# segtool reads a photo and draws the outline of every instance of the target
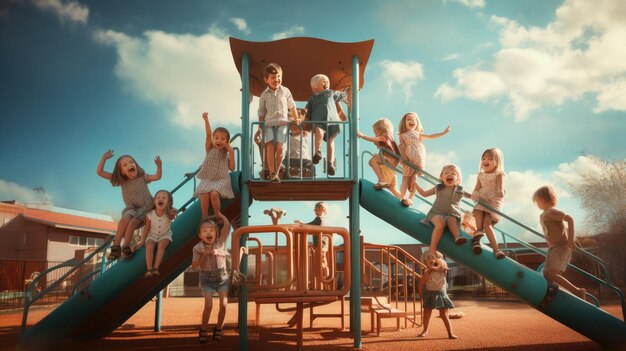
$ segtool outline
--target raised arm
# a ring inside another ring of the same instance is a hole
[[[223,224],[222,228],[220,232],[219,240],[222,242],[226,242],[230,233],[230,223],[226,217],[221,211],[217,216],[219,217],[217,218],[221,218]]]
[[[157,155],[154,160],[155,163],[157,167],[156,173],[152,175],[146,175],[146,179],[150,182],[160,180],[162,175],[162,162],[159,156]]]
[[[426,140],[439,138],[440,137],[449,133],[451,129],[451,125],[448,125],[446,129],[442,132],[428,135],[429,134],[422,134],[420,135],[422,139]]]
[[[380,142],[385,140],[386,139],[382,136],[377,136],[371,137],[364,134],[359,131],[357,131],[357,137],[367,141],[375,143],[376,142]]]
[[[108,149],[102,156],[97,167],[97,174],[101,177],[108,180],[111,180],[112,176],[112,174],[108,172],[104,171],[104,166],[107,160],[113,157],[114,154],[112,149]]]
[[[206,134],[205,145],[205,152],[209,152],[212,146],[212,132],[207,112],[203,112],[202,117],[204,121]]]
[[[226,149],[228,153],[228,163],[229,169],[230,171],[234,171],[235,167],[234,150],[230,144],[230,142],[231,141],[227,140],[225,146]]]

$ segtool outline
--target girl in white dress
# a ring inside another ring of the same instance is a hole
[[[172,241],[172,236],[171,223],[174,219],[177,212],[173,205],[173,198],[171,192],[164,190],[160,190],[155,193],[153,204],[149,207],[146,217],[146,221],[141,240],[137,245],[137,249],[145,244],[146,246],[146,252],[145,256],[147,270],[146,268],[145,278],[160,275],[159,268],[163,258],[166,248]],[[154,254],[155,245],[157,248],[156,257]]]
[[[452,129],[450,125],[442,132],[429,135],[423,133],[423,128],[418,115],[414,112],[409,112],[402,117],[399,127],[399,133],[400,143],[399,148],[400,154],[403,158],[419,168],[423,170],[425,165],[426,150],[421,140],[436,139],[448,133]],[[416,180],[417,173],[411,166],[403,165],[403,176],[400,191],[402,205],[409,207],[413,204],[412,199],[415,194],[416,189],[413,185]]]
[[[499,211],[502,209],[502,200],[504,196],[504,161],[502,151],[497,148],[491,148],[483,152],[481,159],[480,167],[475,188],[472,194],[472,200],[482,202]],[[506,255],[499,249],[493,227],[501,218],[498,214],[479,204],[476,204],[473,211],[476,223],[477,230],[472,241],[472,251],[477,255],[482,253],[482,249],[480,245],[480,239],[486,234],[488,238],[495,256],[499,259],[503,259]]]

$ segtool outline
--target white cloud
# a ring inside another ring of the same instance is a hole
[[[598,100],[593,112],[597,113],[609,110],[626,111],[626,46],[622,44],[626,33],[626,2],[605,0],[596,2],[581,0],[566,0],[556,11],[555,20],[544,27],[524,26],[511,19],[495,16],[490,17],[492,22],[500,27],[500,43],[502,47],[494,57],[491,69],[479,70],[473,66],[455,71],[456,85],[441,84],[435,95],[445,101],[463,96],[474,101],[507,96],[517,121],[527,119],[531,112],[545,105],[559,105],[569,100],[578,100],[584,94],[594,94]],[[480,77],[491,77],[484,84],[476,80]],[[485,87],[492,82],[497,84],[496,88]],[[477,94],[473,88],[477,88],[482,92]]]
[[[245,19],[241,18],[234,18],[234,17],[229,19],[229,21],[233,23],[237,28],[239,30],[245,34],[249,35],[250,33],[251,35],[251,31],[249,28]]]
[[[83,24],[87,24],[89,13],[89,8],[75,1],[68,1],[64,3],[60,0],[32,0],[33,4],[42,11],[47,11],[52,12],[58,16],[61,21],[68,20],[74,22],[78,22]]]
[[[456,60],[460,58],[460,54],[458,53],[450,53],[446,55],[441,59],[444,61],[449,61]]]
[[[569,186],[578,184],[584,181],[583,177],[588,174],[598,173],[602,171],[600,166],[593,158],[585,156],[579,156],[574,162],[568,163],[563,163],[559,165],[558,170],[554,172],[554,178],[560,182]]]
[[[282,32],[272,34],[272,40],[277,40],[295,36],[304,33],[305,29],[303,26],[293,26]]]
[[[462,5],[470,8],[474,8],[476,7],[481,8],[485,7],[485,0],[454,0]]]
[[[115,67],[115,73],[125,84],[131,92],[166,109],[173,123],[189,128],[202,126],[201,111],[208,111],[213,125],[239,125],[241,113],[241,80],[234,64],[227,37],[218,30],[212,30],[206,34],[197,36],[188,34],[173,34],[160,31],[147,31],[140,37],[134,37],[111,30],[94,32],[94,39],[100,43],[113,46],[117,50],[118,61]]]
[[[405,101],[408,102],[412,94],[411,90],[416,83],[424,78],[423,65],[415,61],[399,62],[400,61],[382,60],[379,64],[382,68],[382,76],[388,81],[388,92],[391,93],[395,84],[400,85],[405,96]]]
[[[6,201],[11,200],[15,200],[21,203],[45,202],[50,203],[51,201],[50,197],[44,192],[37,192],[30,188],[11,182],[0,179],[0,200]]]

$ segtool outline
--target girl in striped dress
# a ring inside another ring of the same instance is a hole
[[[130,155],[124,155],[119,157],[115,164],[113,173],[104,171],[104,166],[107,160],[113,157],[113,150],[108,150],[102,156],[97,169],[97,174],[103,178],[109,180],[113,186],[120,186],[122,190],[122,196],[126,206],[122,212],[122,218],[120,219],[108,259],[113,260],[118,259],[122,254],[126,257],[131,257],[133,253],[130,247],[130,244],[134,231],[143,224],[148,208],[152,202],[152,197],[146,184],[161,179],[162,171],[162,162],[158,154],[154,159],[157,169],[156,173],[152,175],[148,175],[136,162]],[[124,248],[120,247],[122,238],[124,238]]]
[[[435,195],[437,196],[425,220],[433,224],[434,228],[432,234],[429,252],[433,253],[437,251],[437,247],[446,226],[453,236],[457,245],[462,245],[466,243],[467,239],[460,236],[459,227],[461,220],[460,202],[463,196],[470,198],[472,196],[465,192],[460,184],[462,180],[462,175],[458,166],[451,164],[447,164],[442,169],[440,176],[441,183],[430,189],[425,191],[415,181],[415,186],[419,194],[424,197]]]
[[[206,157],[197,175],[200,180],[193,197],[200,198],[201,204],[202,218],[207,217],[209,212],[209,202],[217,219],[221,224],[221,207],[220,198],[229,199],[234,198],[229,172],[234,170],[235,165],[234,156],[234,151],[230,144],[230,134],[227,129],[220,127],[212,131],[208,117],[208,113],[204,112],[202,116],[205,123],[206,136],[205,143]]]

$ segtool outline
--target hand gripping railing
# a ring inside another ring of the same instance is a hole
[[[620,299],[622,310],[622,319],[626,321],[626,299],[624,293],[616,286],[612,284],[608,266],[603,260],[598,257],[579,247],[575,247],[575,251],[597,263],[601,267],[604,272],[604,280],[570,263],[569,262],[568,267],[597,283],[608,288],[616,293]],[[440,182],[438,178],[421,169],[409,161],[401,158],[401,156],[394,153],[390,150],[386,148],[381,148],[378,150],[384,165],[396,171],[402,173],[401,169],[390,164],[386,160],[385,155],[391,156],[407,166],[421,173],[423,178],[434,186]],[[487,204],[483,201],[479,200],[475,202],[507,219],[518,226],[539,237],[544,239],[544,236],[535,230]],[[497,228],[493,228],[503,235],[519,243],[525,247],[543,256],[547,256],[546,252],[535,247],[512,235]],[[591,297],[597,306],[599,306],[599,300],[591,294],[587,292],[587,296]],[[472,203],[464,199],[461,201],[466,205],[473,207]],[[424,202],[432,205],[432,203],[421,197],[418,197]]]

